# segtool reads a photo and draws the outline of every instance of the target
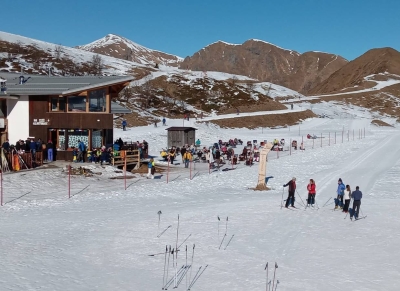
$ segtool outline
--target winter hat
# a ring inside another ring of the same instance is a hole
[[[340,177],[338,181],[342,182],[342,179]]]
[[[291,179],[295,181],[297,179],[294,177]]]

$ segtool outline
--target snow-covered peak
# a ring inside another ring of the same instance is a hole
[[[133,51],[143,51],[150,52],[154,51],[150,49],[140,45],[126,38],[113,34],[107,34],[106,36],[102,38],[90,43],[85,45],[79,46],[80,49],[82,49],[90,51],[94,49],[112,45],[119,45],[123,44]]]

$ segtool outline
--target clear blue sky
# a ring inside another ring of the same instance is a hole
[[[261,39],[275,44],[281,47],[295,50],[301,53],[314,50],[338,54],[350,60],[355,58],[372,48],[381,47],[392,47],[400,51],[400,0],[252,0],[248,1],[230,0],[97,0],[30,0],[24,1],[2,0],[0,30],[63,45],[74,46],[89,43],[110,33],[118,34],[147,47],[184,57],[192,54],[209,44],[218,40],[234,43],[241,43],[252,38]]]

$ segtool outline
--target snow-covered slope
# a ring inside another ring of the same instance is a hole
[[[125,192],[123,180],[109,180],[109,169],[94,165],[89,166],[102,174],[91,177],[72,177],[72,198],[68,199],[67,175],[59,169],[47,169],[4,175],[3,185],[5,206],[0,208],[0,277],[2,289],[11,291],[28,290],[138,290],[142,291],[161,290],[174,275],[176,258],[178,271],[182,265],[191,265],[191,270],[184,276],[176,289],[171,285],[168,290],[187,290],[200,267],[206,269],[190,289],[195,290],[224,291],[265,290],[266,284],[265,264],[269,263],[269,280],[273,279],[275,261],[278,265],[274,283],[277,291],[305,290],[310,291],[363,290],[367,291],[378,290],[397,291],[400,274],[398,266],[400,255],[396,250],[400,242],[398,230],[400,199],[398,192],[400,170],[399,129],[370,127],[371,115],[354,107],[347,118],[323,119],[311,119],[294,128],[255,130],[222,129],[211,124],[196,124],[193,120],[183,122],[185,126],[197,126],[196,136],[205,147],[218,141],[237,137],[244,141],[280,138],[301,140],[308,133],[324,136],[316,141],[304,138],[306,150],[287,152],[272,152],[268,159],[267,174],[273,176],[268,183],[272,190],[264,192],[250,190],[258,181],[258,165],[249,167],[241,163],[236,167],[226,164],[221,168],[233,170],[209,172],[206,162],[192,164],[191,169],[185,169],[179,156],[175,165],[170,165],[169,184],[165,172],[156,171],[156,179],[151,180],[139,175],[129,181]],[[360,214],[367,217],[355,222],[340,211],[332,211],[338,177],[353,188],[359,185],[363,195]],[[150,153],[157,155],[167,141],[165,127],[146,127],[116,131],[114,136],[121,136],[126,140],[147,140],[150,144]],[[301,209],[281,209],[282,200],[287,198],[287,188],[282,188],[294,175],[297,179],[296,206]],[[316,181],[318,207],[305,209],[302,205],[307,195],[306,185],[311,177]],[[181,245],[177,257],[164,254],[166,246],[174,247]],[[341,141],[343,128],[346,132],[355,130],[357,136]],[[168,120],[168,126],[182,126],[182,120]],[[325,107],[333,115],[343,109],[333,107]],[[365,128],[366,136],[361,140],[356,132]],[[239,153],[243,148],[237,147],[234,152]],[[162,163],[156,159],[158,170]]]
[[[183,58],[155,50],[147,48],[132,41],[126,38],[113,34],[109,34],[104,37],[91,43],[77,47],[80,49],[114,57],[126,60],[130,60],[142,64],[153,64],[151,65],[160,64],[166,64],[174,66],[178,65],[177,63],[181,62]]]
[[[58,60],[55,60],[57,52],[55,51],[60,50],[59,57],[60,60],[66,59],[72,61],[73,63],[82,65],[91,61],[93,57],[98,54],[78,49],[54,44],[5,32],[0,31],[0,41],[14,44],[18,46],[30,46],[44,53],[41,56],[41,62],[40,67],[44,67],[46,65],[51,66]],[[104,66],[103,73],[109,75],[127,75],[134,67],[145,67],[144,65],[136,62],[118,59],[113,57],[105,56],[101,56]],[[37,73],[41,69],[35,68],[32,60],[28,60],[22,54],[14,53],[13,58],[20,61],[20,63],[25,71],[32,70],[31,73]],[[0,70],[13,70],[12,61],[11,61],[8,67],[0,67]],[[7,53],[0,53],[0,57],[7,58]],[[61,74],[61,70],[55,69],[55,73]]]

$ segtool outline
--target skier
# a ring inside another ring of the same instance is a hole
[[[346,185],[346,189],[344,191],[344,201],[345,201],[344,203],[343,212],[347,213],[349,209],[349,206],[351,198],[351,190],[349,185]]]
[[[341,178],[339,178],[338,183],[337,193],[337,197],[335,201],[335,209],[336,209],[340,206],[341,210],[343,207],[343,198],[345,187],[345,186]]]
[[[123,131],[126,131],[127,122],[125,118],[122,122]]]
[[[166,126],[166,119],[167,118],[163,117],[162,122],[163,122],[163,126]]]
[[[358,219],[359,215],[360,208],[362,196],[362,192],[359,190],[359,186],[357,186],[355,191],[352,194],[352,198],[354,199],[353,204],[353,214],[356,220]],[[352,215],[350,218],[352,219]]]
[[[314,180],[312,179],[310,179],[310,181],[307,187],[308,193],[308,206],[313,206],[314,208],[315,201],[316,189],[316,185]]]
[[[294,205],[295,199],[294,194],[295,196],[296,184],[296,179],[295,177],[291,178],[293,179],[286,184],[282,186],[285,187],[289,186],[288,191],[288,197],[286,201],[285,208],[288,208],[290,202],[291,206],[291,207],[295,207]]]

